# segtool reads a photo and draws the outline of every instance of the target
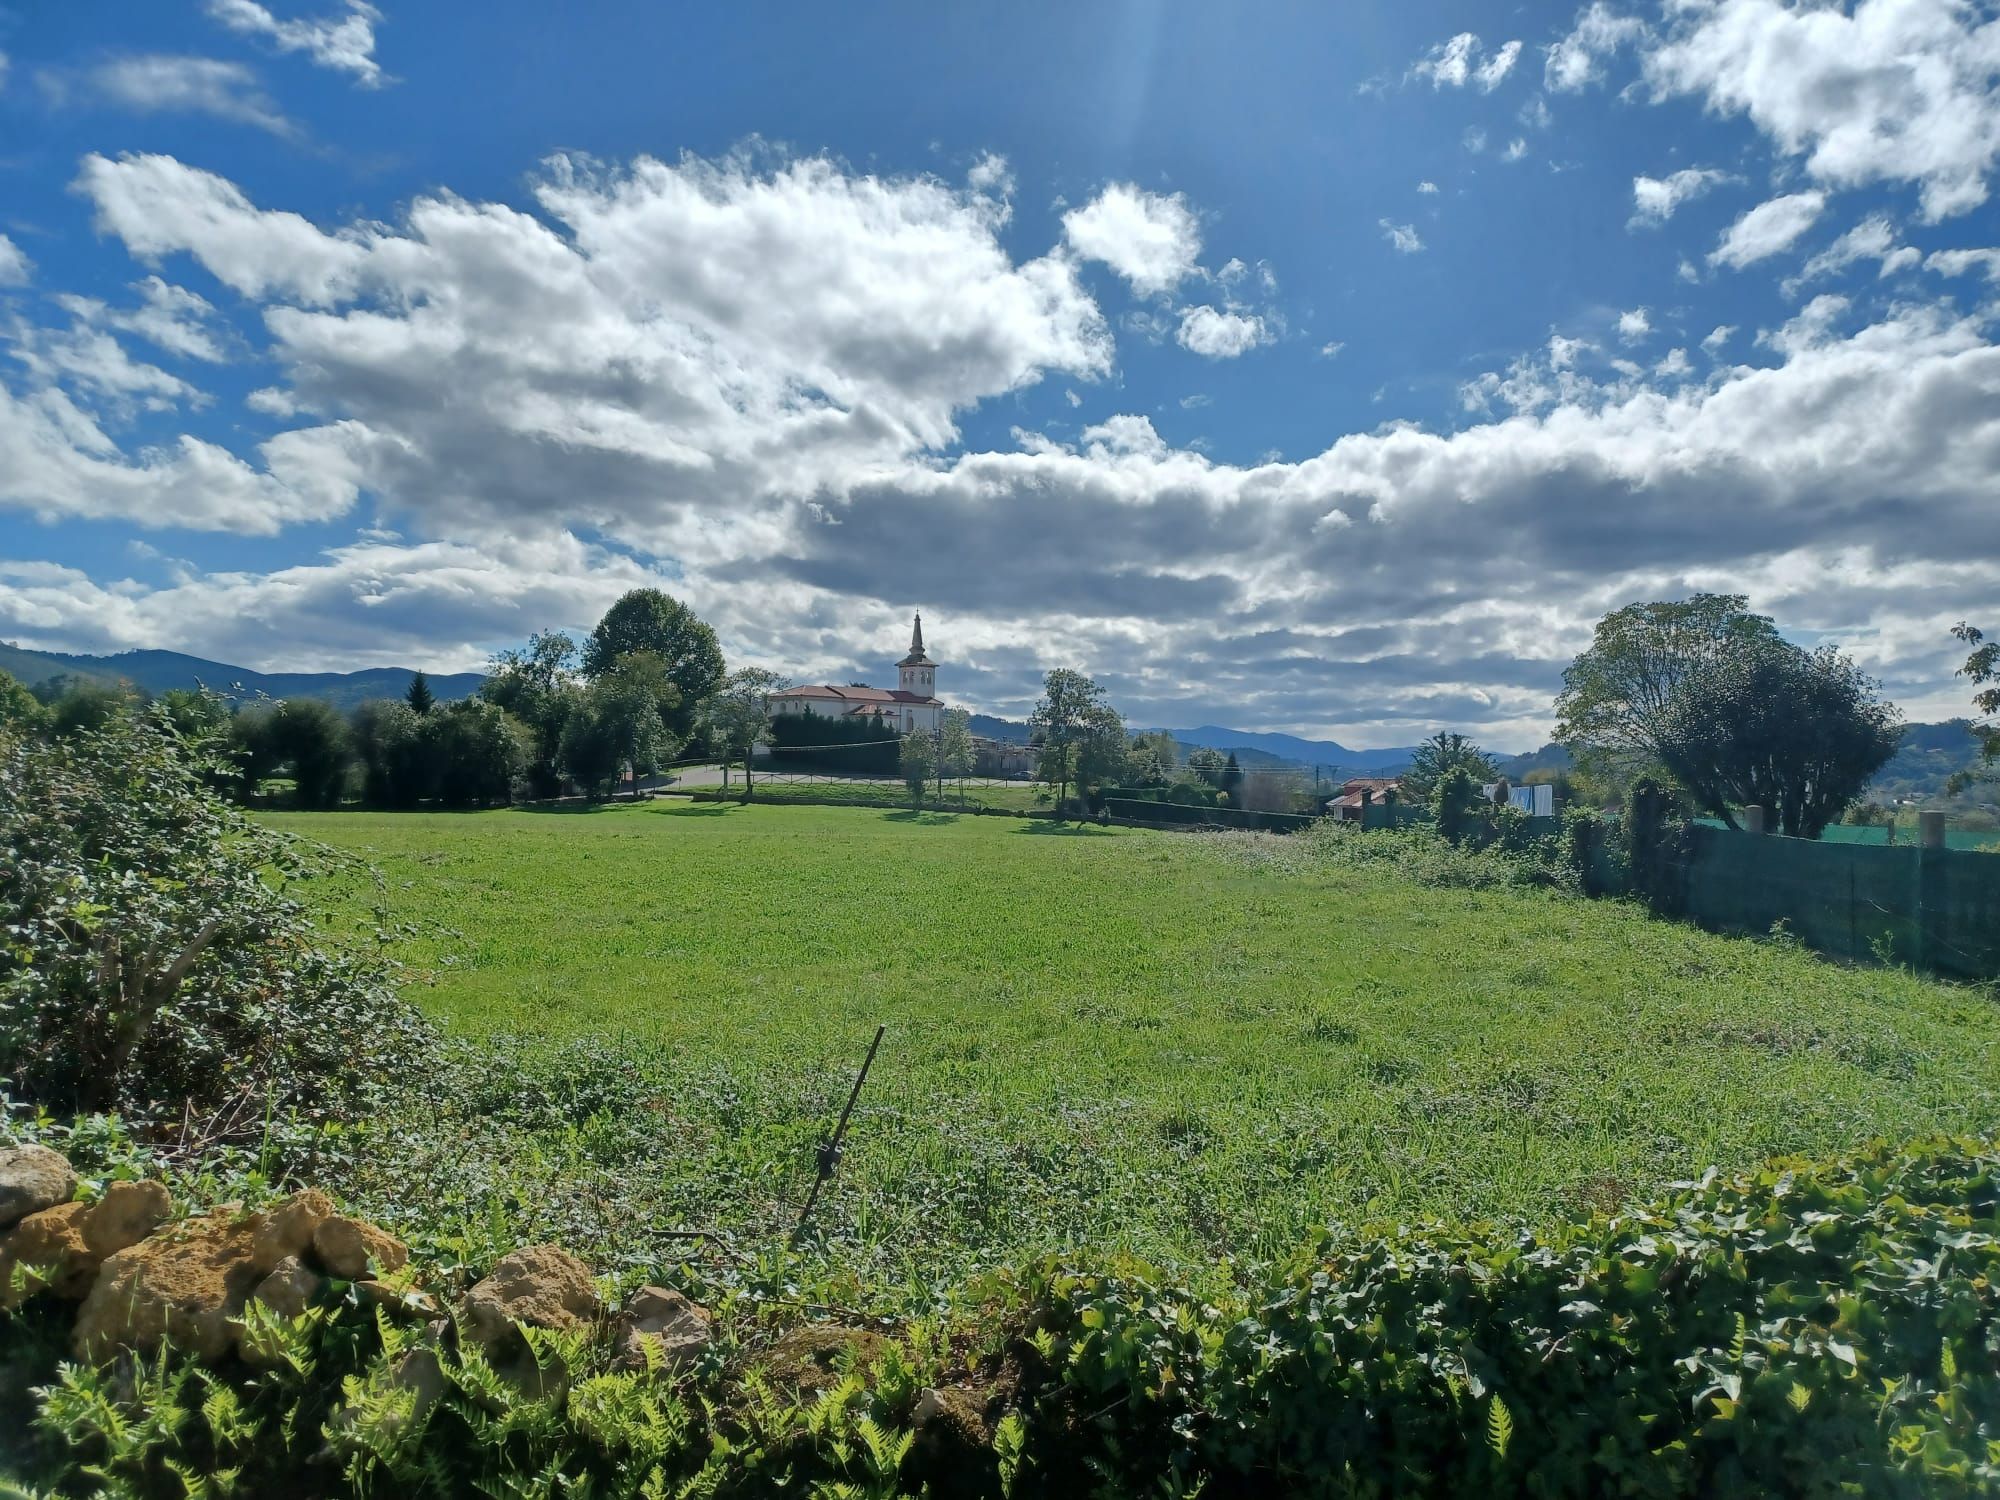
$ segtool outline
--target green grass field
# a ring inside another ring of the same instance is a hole
[[[1088,1243],[1188,1264],[1288,1253],[1326,1223],[1411,1215],[1549,1222],[1697,1172],[1786,1152],[1831,1152],[1875,1135],[1991,1126],[2000,1102],[2000,1009],[1990,994],[1887,970],[1838,967],[1783,944],[1719,938],[1615,904],[1532,890],[1435,888],[1388,869],[1324,861],[1285,841],[1056,827],[1040,820],[816,808],[661,802],[575,813],[283,815],[270,821],[365,855],[385,873],[390,913],[433,929],[406,949],[422,1003],[461,1035],[530,1037],[490,1082],[506,1121],[464,1124],[465,1152],[515,1176],[462,1189],[461,1219],[497,1214],[627,1244],[664,1225],[725,1226],[753,1245],[790,1221],[824,1130],[878,1020],[890,1027],[825,1222],[855,1264],[914,1282],[1035,1250]],[[582,1072],[544,1059],[588,1039],[599,1058]],[[357,883],[343,897],[359,913],[373,898]],[[391,1173],[377,1196],[416,1191]]]

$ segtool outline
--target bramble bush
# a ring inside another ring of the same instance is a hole
[[[316,1117],[356,1113],[375,1090],[411,1073],[432,1037],[427,1022],[394,992],[387,957],[363,945],[326,943],[293,887],[348,863],[329,849],[264,828],[215,794],[220,767],[202,743],[183,740],[164,716],[147,712],[66,737],[0,733],[0,939],[0,1075],[13,1099],[56,1111],[117,1109],[134,1122],[237,1119],[248,1129],[276,1112]]]

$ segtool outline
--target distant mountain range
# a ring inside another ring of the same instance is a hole
[[[373,668],[347,673],[265,673],[170,651],[147,650],[108,655],[75,655],[31,650],[0,642],[0,670],[31,686],[59,675],[126,682],[149,693],[203,686],[237,699],[312,697],[346,710],[371,699],[403,697],[415,672],[410,668]],[[1413,748],[1353,749],[1334,741],[1205,725],[1166,731],[1181,745],[1183,756],[1197,747],[1236,753],[1243,767],[1316,766],[1351,774],[1392,774],[1408,766]],[[1978,764],[1980,747],[1964,719],[1907,726],[1898,752],[1876,777],[1869,794],[1880,801],[1923,801],[1943,796],[1948,777]],[[1568,769],[1571,757],[1558,744],[1520,755],[1493,754],[1502,773],[1516,782],[1531,771]],[[974,713],[969,720],[973,734],[1007,742],[1026,743],[1030,735],[1027,723]],[[477,693],[483,673],[426,674],[435,699],[453,702]]]
[[[0,642],[0,668],[29,686],[60,675],[128,683],[151,694],[202,686],[237,699],[308,697],[322,699],[344,710],[372,699],[403,697],[415,672],[409,668],[374,668],[348,673],[265,673],[173,652],[150,650],[99,656],[33,651]],[[451,702],[474,694],[483,680],[483,673],[426,674],[434,698]]]

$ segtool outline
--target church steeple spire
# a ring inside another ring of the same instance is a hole
[[[898,665],[899,675],[899,691],[909,694],[920,700],[929,701],[935,697],[935,676],[936,664],[926,654],[922,632],[921,612],[917,612],[914,620],[910,652]]]

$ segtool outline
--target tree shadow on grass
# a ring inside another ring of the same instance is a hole
[[[959,821],[960,813],[949,812],[904,810],[883,814],[883,821],[903,823],[921,826],[934,826],[954,824]]]
[[[735,800],[693,803],[656,802],[650,810],[661,815],[673,817],[724,817],[739,809],[743,804]]]
[[[627,800],[613,801],[588,801],[581,799],[566,799],[561,801],[551,801],[519,804],[508,810],[533,814],[574,816],[581,815],[592,815],[634,805]]]
[[[1032,819],[1015,830],[1016,834],[1048,836],[1089,837],[1114,837],[1114,829],[1093,824],[1068,823],[1060,822],[1050,819]]]

